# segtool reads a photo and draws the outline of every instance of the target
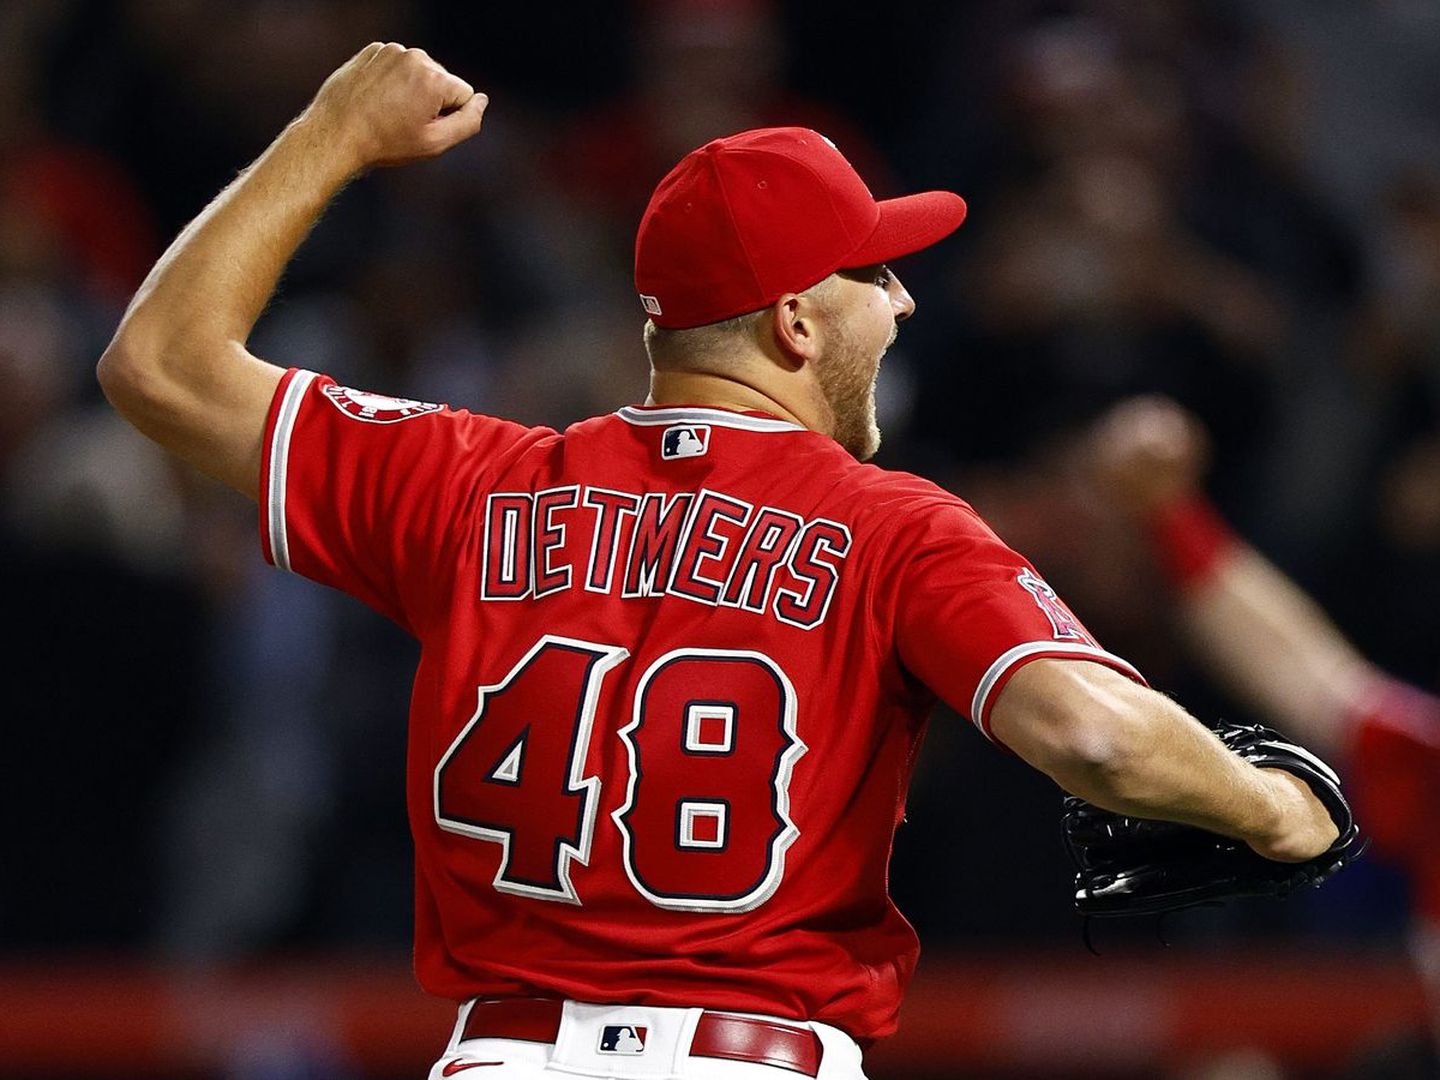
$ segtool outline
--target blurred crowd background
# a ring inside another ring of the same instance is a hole
[[[831,136],[882,196],[937,186],[964,194],[971,218],[953,239],[897,267],[918,305],[881,373],[882,464],[926,474],[969,500],[1044,573],[1100,638],[1204,719],[1244,715],[1195,672],[1171,629],[1167,589],[1086,476],[1086,431],[1108,406],[1139,391],[1169,393],[1203,419],[1215,440],[1210,492],[1237,527],[1319,599],[1368,655],[1391,672],[1433,689],[1440,666],[1440,12],[1435,0],[1000,0],[882,4],[765,0],[463,5],[415,0],[16,0],[0,5],[0,570],[9,618],[0,808],[0,959],[119,954],[203,966],[318,949],[405,954],[410,934],[411,875],[401,759],[413,644],[355,602],[264,566],[251,505],[164,458],[106,408],[92,373],[125,303],[162,247],[305,103],[331,69],[372,38],[418,45],[492,96],[483,134],[437,162],[365,176],[345,191],[313,233],[251,343],[257,354],[366,388],[556,426],[644,398],[646,368],[630,271],[632,235],[650,189],[681,154],[709,138],[764,124],[806,124]],[[898,840],[892,887],[929,951],[1078,946],[1053,785],[941,713]],[[1188,915],[1165,928],[1177,943],[1303,942],[1400,951],[1407,882],[1372,860],[1304,899]],[[1096,936],[1140,948],[1154,929],[1105,927]]]

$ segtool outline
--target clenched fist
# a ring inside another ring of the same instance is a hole
[[[1191,495],[1197,490],[1209,456],[1208,438],[1198,421],[1173,401],[1159,396],[1146,396],[1123,401],[1097,423],[1092,435],[1090,450],[1092,471],[1108,497],[1129,515],[1144,516],[1179,498]]]
[[[313,127],[353,171],[435,157],[479,131],[489,98],[430,58],[424,50],[407,48],[394,42],[369,44],[329,76],[299,120]]]

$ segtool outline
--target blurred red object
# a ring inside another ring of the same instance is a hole
[[[157,234],[150,212],[133,182],[118,164],[100,152],[84,147],[43,140],[7,153],[0,181],[0,194],[8,211],[21,213],[48,229],[68,270],[104,296],[119,299],[135,291],[158,252]]]

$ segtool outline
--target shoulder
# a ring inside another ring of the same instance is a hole
[[[919,529],[991,535],[988,526],[968,502],[930,480],[911,473],[854,462],[842,478],[836,494],[853,506],[857,524],[877,532],[898,532]]]
[[[882,468],[871,464],[855,462],[847,480],[857,491],[863,493],[868,500],[894,504],[907,503],[918,505],[933,504],[960,507],[970,512],[974,512],[963,499],[928,479],[909,472]]]
[[[430,401],[395,396],[343,385],[327,375],[292,368],[283,378],[273,399],[267,425],[264,468],[283,469],[296,460],[313,459],[323,474],[363,465],[411,481],[429,469],[432,478],[442,474],[459,481],[479,470],[487,471],[559,436],[552,428],[531,426]]]
[[[395,396],[340,384],[331,376],[302,369],[289,369],[281,380],[275,396],[275,411],[283,412],[288,408],[298,410],[303,403],[313,401],[317,414],[340,423],[347,419],[357,425],[353,430],[397,433],[428,429],[440,425],[457,432],[469,429],[503,428],[512,434],[533,433],[536,437],[557,434],[552,428],[532,427],[502,418],[440,403]]]

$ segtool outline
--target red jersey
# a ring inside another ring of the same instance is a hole
[[[408,806],[416,853],[416,971],[425,990],[450,998],[532,996],[728,1009],[827,1022],[864,1041],[890,1033],[919,949],[914,932],[887,896],[887,866],[922,728],[937,694],[988,734],[989,707],[1015,670],[1036,657],[1081,657],[1139,676],[1101,648],[1025,560],[1007,548],[963,501],[919,478],[858,463],[831,438],[764,414],[697,407],[630,407],[556,431],[352,390],[294,369],[282,381],[269,415],[260,500],[263,550],[270,562],[356,596],[412,633],[422,645],[409,716]]]
[[[1423,921],[1440,926],[1440,844],[1435,841],[1435,826],[1440,817],[1440,698],[1378,673],[1351,719],[1346,773],[1354,788],[1353,803],[1362,830],[1373,840],[1377,855],[1405,870],[1411,879],[1413,912]]]

